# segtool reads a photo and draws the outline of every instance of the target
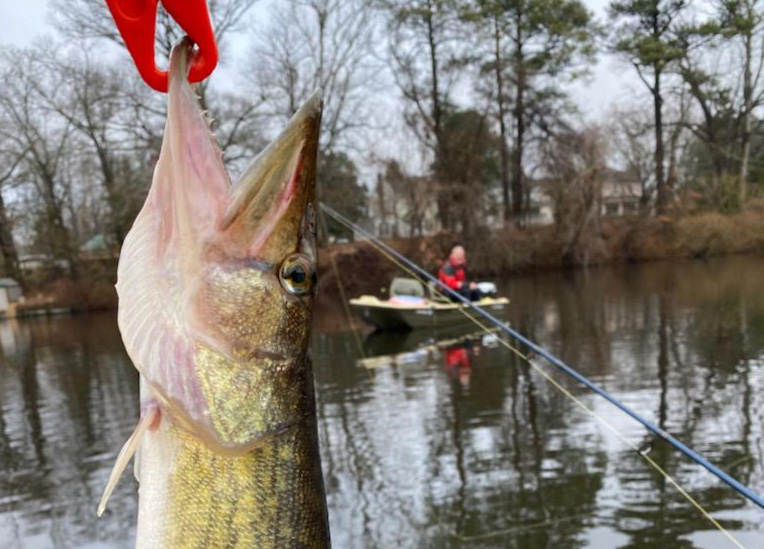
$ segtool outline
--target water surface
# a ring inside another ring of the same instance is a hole
[[[717,548],[735,547],[637,453],[490,335],[472,328],[404,336],[366,335],[361,352],[351,331],[322,332],[321,327],[338,324],[319,318],[313,344],[321,442],[334,545],[338,548],[618,548]],[[502,292],[512,299],[511,321],[517,327],[759,493],[764,493],[764,288],[764,258],[744,257],[705,262],[661,263],[511,278],[502,283]],[[138,419],[138,379],[123,350],[113,314],[0,323],[0,546],[4,548],[126,548],[134,546],[137,484],[130,474],[123,477],[102,520],[95,520],[94,510],[117,452]],[[764,513],[587,390],[552,372],[556,380],[662,466],[747,548],[764,548]]]

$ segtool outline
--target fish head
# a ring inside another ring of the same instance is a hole
[[[173,50],[170,61],[168,116],[161,152],[147,200],[123,246],[118,274],[119,324],[127,350],[161,409],[163,418],[169,418],[217,450],[229,452],[248,451],[264,439],[283,433],[300,421],[308,385],[313,383],[307,358],[316,281],[316,221],[315,180],[321,105],[320,91],[311,96],[278,136],[231,185],[219,148],[187,76],[193,50],[186,39]]]
[[[280,360],[303,356],[308,346],[310,324],[317,282],[315,181],[318,128],[320,117],[320,94],[314,94],[295,115],[280,136],[263,151],[231,187],[224,214],[202,253],[206,275],[202,290],[198,293],[200,317],[208,319],[225,343],[224,350],[233,358],[241,360],[269,359]]]

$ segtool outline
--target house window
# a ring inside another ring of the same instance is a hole
[[[609,204],[605,204],[605,214],[609,216],[618,216],[619,214],[619,204],[617,203],[607,203]]]
[[[638,211],[638,204],[635,202],[627,202],[623,204],[624,214],[636,214]]]

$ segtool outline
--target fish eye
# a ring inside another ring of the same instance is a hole
[[[282,285],[289,293],[300,296],[309,293],[316,282],[316,274],[312,263],[308,257],[302,254],[292,254],[285,259],[282,263],[279,272],[279,278]]]

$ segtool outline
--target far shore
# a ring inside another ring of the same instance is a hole
[[[704,213],[679,217],[668,216],[604,219],[600,235],[572,245],[561,241],[554,226],[530,227],[521,230],[513,228],[481,233],[467,240],[456,234],[442,234],[424,237],[385,239],[396,250],[434,273],[453,245],[464,244],[467,248],[470,274],[475,277],[488,278],[511,274],[553,269],[566,269],[608,264],[662,260],[715,257],[724,255],[764,253],[764,211],[747,211],[733,214]],[[327,245],[319,251],[319,302],[326,304],[340,299],[341,294],[336,273],[340,275],[343,290],[347,298],[364,294],[378,294],[401,270],[378,252],[366,241]],[[21,308],[69,309],[74,312],[116,309],[116,261],[107,261],[90,267],[80,280],[57,277],[28,282],[27,299]]]
[[[568,269],[599,265],[677,259],[707,258],[727,255],[764,253],[764,211],[747,211],[733,214],[704,213],[679,217],[668,216],[604,219],[601,232],[596,238],[570,246],[560,240],[554,226],[531,227],[520,230],[512,228],[486,233],[466,242],[459,235],[449,234],[407,239],[385,239],[386,243],[434,274],[454,244],[464,244],[467,248],[470,276],[483,278],[553,269]],[[347,297],[368,293],[374,294],[388,285],[391,278],[403,272],[365,241],[333,245],[321,251],[319,265],[320,278],[319,293],[322,299],[339,299],[340,292],[332,263],[333,258]]]

